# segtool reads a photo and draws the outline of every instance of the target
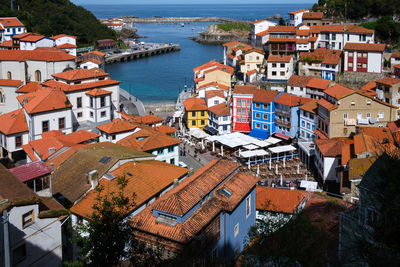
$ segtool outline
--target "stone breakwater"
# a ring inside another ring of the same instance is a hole
[[[224,23],[229,22],[240,21],[235,19],[220,17],[145,17],[142,18],[130,16],[123,16],[125,17],[120,17],[124,22],[143,23],[176,23],[197,22],[220,22]]]
[[[249,36],[250,32],[237,30],[225,31],[219,29],[217,24],[212,24],[207,28],[206,32],[203,32],[199,33],[199,36],[190,37],[190,39],[200,43],[211,44],[222,44],[228,42],[236,41],[246,43],[250,42],[249,41]]]

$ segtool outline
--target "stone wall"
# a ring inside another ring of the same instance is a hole
[[[359,89],[366,84],[371,81],[374,81],[382,78],[385,77],[385,73],[369,73],[349,72],[345,72],[338,76],[338,80],[337,82],[356,89]]]

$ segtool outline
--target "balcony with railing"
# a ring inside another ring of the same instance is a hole
[[[275,123],[289,128],[291,127],[291,122],[286,120],[280,119],[275,118]]]

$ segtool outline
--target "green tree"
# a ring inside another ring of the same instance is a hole
[[[127,182],[126,177],[118,177],[119,192],[115,192],[105,193],[103,187],[99,186],[95,189],[97,192],[96,202],[93,206],[93,212],[87,223],[79,225],[76,229],[78,233],[76,237],[76,242],[80,248],[81,264],[88,266],[118,266],[124,261],[124,266],[153,265],[158,262],[158,256],[149,248],[145,248],[144,244],[136,240],[133,234],[133,227],[126,218],[127,214],[135,205],[135,195],[126,196],[124,192]]]
[[[281,26],[285,26],[285,22],[283,18],[281,16],[279,19],[279,25]]]

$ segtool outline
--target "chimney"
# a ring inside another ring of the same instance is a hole
[[[91,189],[95,189],[97,187],[98,183],[98,175],[97,170],[93,170],[87,173],[88,183],[92,184],[91,185]]]
[[[48,150],[49,154],[50,155],[54,153],[55,153],[56,149],[54,147],[50,147]]]
[[[175,180],[174,178],[173,185],[174,188],[178,186],[179,185],[179,181],[177,178]]]
[[[50,166],[51,170],[54,171],[54,163],[51,163]]]
[[[24,97],[23,100],[22,105],[26,105],[28,102],[28,101],[27,97]]]

